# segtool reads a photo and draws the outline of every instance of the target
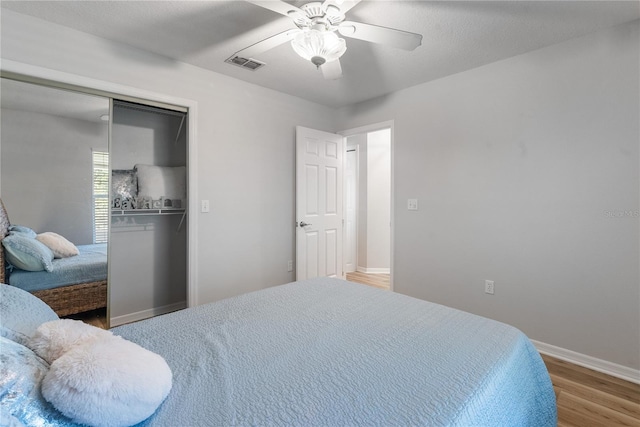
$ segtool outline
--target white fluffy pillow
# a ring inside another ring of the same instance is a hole
[[[47,322],[40,325],[36,330],[33,336],[28,340],[27,345],[31,349],[50,364],[75,347],[85,344],[94,342],[101,339],[114,337],[111,332],[83,323],[82,321],[69,319],[60,319]]]
[[[135,168],[137,172],[138,186],[138,197],[148,197],[152,199],[159,199],[163,197],[170,199],[186,199],[186,167],[163,167],[150,165],[136,164]]]
[[[136,424],[151,416],[167,396],[172,386],[172,372],[162,357],[135,344],[116,336],[111,337],[75,347],[53,362],[42,384],[42,396],[62,413],[76,422],[98,427],[128,426]]]
[[[45,232],[37,235],[36,239],[51,249],[55,258],[65,258],[77,255],[79,254],[79,250],[75,245],[59,234],[52,232]]]

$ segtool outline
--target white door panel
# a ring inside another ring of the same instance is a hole
[[[296,197],[296,216],[297,224],[296,239],[297,243],[296,256],[296,280],[322,276],[343,277],[342,264],[343,210],[342,178],[343,170],[343,136],[302,127],[296,127],[296,182],[297,186]]]

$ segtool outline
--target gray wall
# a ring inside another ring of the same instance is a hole
[[[92,149],[103,151],[108,150],[108,130],[105,122],[92,122],[39,113],[2,109],[1,118],[1,158],[0,177],[2,198],[12,223],[31,227],[37,232],[51,231],[62,235],[75,244],[91,244],[93,240],[92,205]]]
[[[636,22],[563,43],[398,92],[386,97],[339,110],[342,130],[394,119],[395,223],[394,289],[399,292],[448,305],[513,324],[536,340],[636,369],[640,368],[639,217],[639,26]],[[495,280],[495,296],[484,293],[484,279]],[[407,211],[407,198],[418,198],[420,211]]]

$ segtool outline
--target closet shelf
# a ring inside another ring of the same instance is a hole
[[[183,208],[180,209],[176,208],[168,208],[164,209],[137,209],[127,210],[115,209],[111,209],[111,216],[134,216],[167,215],[182,215],[187,211]]]

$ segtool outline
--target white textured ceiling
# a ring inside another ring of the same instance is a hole
[[[347,38],[347,51],[341,59],[344,76],[338,80],[324,80],[320,71],[296,55],[288,43],[255,57],[268,65],[256,71],[249,71],[223,62],[232,54],[254,43],[294,26],[288,18],[241,0],[220,1],[1,1],[1,7],[42,19],[159,54],[249,82],[334,107],[351,104],[533,50],[619,24],[640,18],[639,1],[440,1],[364,0],[347,14],[347,19],[423,34],[423,44],[414,51],[408,52]],[[306,1],[290,1],[299,6]]]

